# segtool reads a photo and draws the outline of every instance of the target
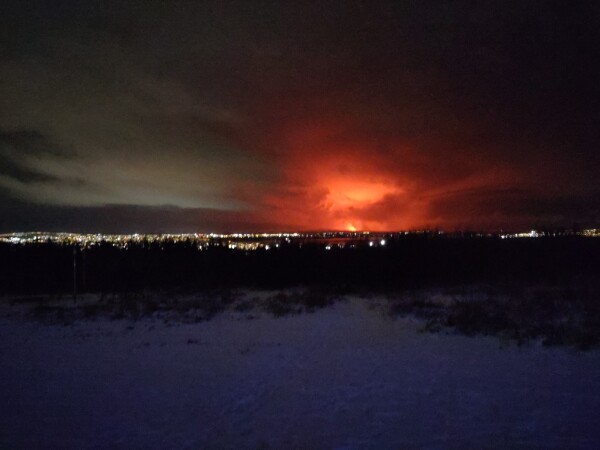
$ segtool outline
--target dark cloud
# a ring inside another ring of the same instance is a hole
[[[14,155],[21,154],[38,156],[36,155],[49,154],[59,156],[68,156],[69,152],[64,149],[38,131],[34,130],[26,130],[4,131],[0,130],[0,147],[4,151],[10,152]]]
[[[110,205],[91,207],[51,206],[23,202],[7,198],[0,197],[0,207],[5,212],[0,218],[0,231],[5,232],[16,231],[55,231],[117,233],[160,233],[185,232],[193,233],[202,232],[254,232],[275,231],[281,228],[282,224],[268,222],[251,213],[202,208],[182,208],[166,206]]]
[[[561,227],[597,223],[600,219],[600,195],[589,197],[568,196],[550,197],[519,189],[512,189],[481,189],[450,193],[435,199],[430,204],[434,223],[441,224],[452,224],[452,229],[496,229],[503,228],[508,230],[523,229],[530,227]]]
[[[34,130],[24,130],[4,131],[0,130],[0,186],[5,188],[10,193],[19,196],[20,187],[28,188],[36,185],[69,184],[77,188],[82,186],[84,180],[67,177],[62,177],[54,175],[46,171],[43,163],[46,158],[56,158],[59,162],[63,157],[66,161],[72,154],[42,134]]]
[[[58,181],[58,178],[33,170],[28,169],[21,166],[12,160],[0,154],[0,176],[7,177],[21,183],[44,182],[54,182]]]

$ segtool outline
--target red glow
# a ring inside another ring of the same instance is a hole
[[[359,208],[371,205],[381,200],[387,195],[399,192],[394,186],[381,183],[367,181],[354,178],[335,178],[329,181],[325,181],[324,184],[328,192],[322,204],[325,209],[336,211],[354,208]]]
[[[260,146],[263,156],[276,168],[277,180],[266,189],[254,192],[248,203],[257,205],[254,218],[259,222],[273,224],[278,230],[364,230],[379,231],[437,227],[446,229],[489,228],[491,224],[503,223],[504,217],[497,204],[502,201],[502,208],[508,209],[518,189],[527,189],[527,177],[510,166],[487,161],[473,148],[461,148],[455,152],[447,149],[448,144],[435,138],[407,140],[393,135],[379,136],[350,121],[320,120],[313,119],[307,122],[300,120],[282,124],[268,132]]]
[[[411,220],[416,214],[417,209],[409,211],[404,204],[410,202],[407,188],[412,186],[407,176],[400,173],[391,174],[387,162],[374,152],[369,142],[347,142],[337,137],[336,128],[327,129],[321,126],[310,128],[299,128],[287,133],[285,141],[285,157],[281,161],[285,189],[265,194],[265,203],[270,207],[269,215],[279,223],[289,224],[294,228],[310,229],[365,230],[381,230],[412,226]],[[394,210],[394,204],[400,202],[398,209]]]

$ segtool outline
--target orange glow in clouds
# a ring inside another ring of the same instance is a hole
[[[333,211],[356,208],[363,208],[382,200],[386,195],[399,193],[399,189],[392,185],[379,182],[375,182],[349,178],[336,179],[323,181],[328,192],[323,202],[322,206]]]
[[[323,125],[314,127],[295,127],[287,132],[282,144],[286,157],[280,160],[285,189],[268,193],[264,200],[270,207],[270,220],[287,224],[293,228],[314,230],[323,229],[355,231],[360,230],[386,230],[409,226],[415,215],[411,207],[407,208],[409,181],[404,175],[389,170],[384,158],[372,149],[372,142],[344,138],[344,133],[335,127],[330,129]]]
[[[319,199],[314,208],[314,218],[318,220],[322,228],[352,231],[385,229],[389,226],[384,223],[379,223],[371,217],[370,211],[392,198],[402,196],[403,190],[391,182],[382,180],[376,180],[368,173],[362,174],[356,173],[350,174],[341,174],[333,172],[319,172],[312,189],[320,194],[308,197]]]

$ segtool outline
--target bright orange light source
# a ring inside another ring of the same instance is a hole
[[[348,231],[354,232],[358,230],[350,223],[348,223],[347,226]]]
[[[328,192],[326,200],[328,205],[333,209],[343,209],[351,207],[363,207],[381,200],[387,195],[399,192],[398,188],[387,184],[367,181],[362,181],[351,179],[338,179],[327,182]]]

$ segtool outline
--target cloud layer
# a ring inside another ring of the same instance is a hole
[[[3,229],[75,227],[79,229],[196,230],[202,231],[272,229],[401,229],[421,227],[507,229],[544,225],[596,224],[600,218],[599,93],[599,10],[594,1],[556,7],[545,2],[509,2],[426,4],[418,2],[187,2],[62,2],[31,7],[10,1],[1,23],[8,37],[0,55],[0,205]]]

